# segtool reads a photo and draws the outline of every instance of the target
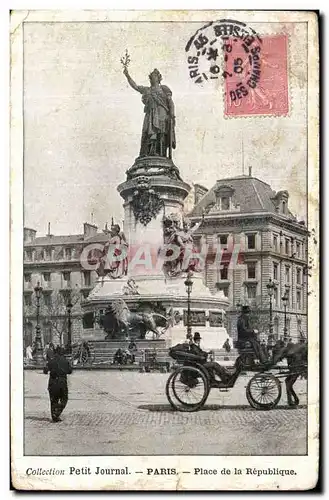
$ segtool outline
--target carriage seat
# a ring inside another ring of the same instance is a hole
[[[169,355],[179,363],[189,363],[187,362],[193,363],[204,364],[207,360],[207,355],[205,354],[204,356],[195,354],[190,351],[189,348],[188,344],[180,344],[169,349]]]

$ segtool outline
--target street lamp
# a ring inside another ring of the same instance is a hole
[[[36,316],[36,326],[35,345],[35,349],[36,353],[35,355],[37,363],[42,363],[43,359],[43,352],[42,345],[41,330],[39,322],[40,314],[40,301],[42,294],[42,290],[44,289],[40,286],[40,282],[38,282],[34,289],[37,303],[36,302],[37,307]]]
[[[68,333],[67,342],[67,350],[68,354],[71,354],[72,350],[72,317],[71,315],[73,306],[71,298],[71,289],[68,289],[67,292],[66,300],[67,320],[67,335]]]
[[[270,302],[270,307],[269,311],[270,317],[269,329],[269,333],[272,339],[273,334],[273,330],[272,313],[272,300],[274,292],[275,288],[276,290],[275,282],[274,284],[272,280],[270,277],[268,284],[266,285],[267,289],[267,292],[269,296]]]
[[[283,303],[284,307],[284,341],[288,340],[287,339],[287,306],[289,298],[288,295],[288,291],[286,290],[284,295],[282,298]]]
[[[191,278],[193,274],[190,270],[187,274],[187,278],[184,283],[186,287],[187,295],[187,335],[191,334],[192,331],[190,317],[191,313],[190,308],[190,299],[193,283],[192,279]]]

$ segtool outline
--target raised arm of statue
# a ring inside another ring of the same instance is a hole
[[[144,91],[144,87],[137,85],[135,81],[133,80],[129,74],[128,69],[125,67],[123,71],[123,72],[126,77],[129,84],[133,89],[141,93],[145,92]]]

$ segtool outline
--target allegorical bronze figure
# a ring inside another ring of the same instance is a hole
[[[175,119],[174,104],[172,98],[172,93],[168,86],[161,85],[162,76],[158,70],[155,68],[149,76],[151,87],[137,85],[128,73],[128,66],[130,59],[126,51],[126,58],[121,60],[124,67],[123,72],[132,88],[142,94],[142,101],[144,104],[144,111],[145,115],[143,125],[141,142],[140,157],[147,156],[151,156],[172,157],[172,149],[176,148],[175,131]]]

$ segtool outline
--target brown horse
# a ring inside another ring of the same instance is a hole
[[[306,343],[295,344],[291,343],[283,346],[279,343],[273,348],[273,365],[276,365],[280,360],[286,359],[287,361],[289,372],[285,380],[288,406],[295,407],[299,405],[299,399],[293,388],[294,385],[299,376],[306,378],[307,376],[308,354],[308,347]]]

